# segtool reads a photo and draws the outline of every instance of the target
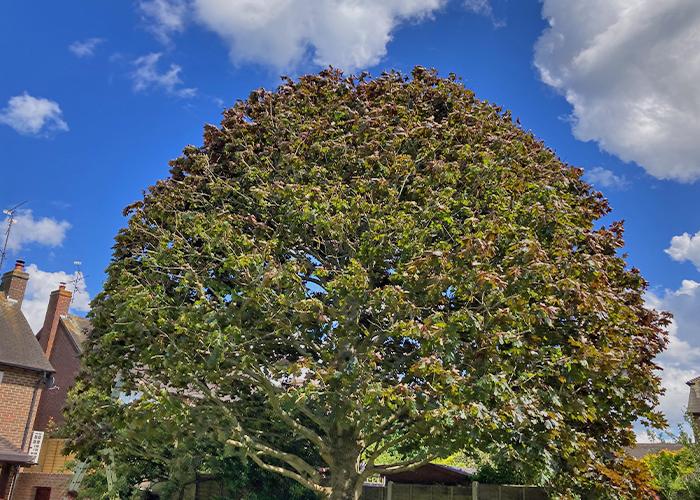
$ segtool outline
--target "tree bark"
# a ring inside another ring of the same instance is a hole
[[[356,437],[350,433],[339,433],[334,441],[336,444],[332,457],[332,464],[330,464],[330,476],[327,480],[331,490],[325,500],[359,500],[362,493],[362,479],[359,468],[362,448]]]

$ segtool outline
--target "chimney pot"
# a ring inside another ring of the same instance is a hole
[[[24,269],[25,261],[21,260],[17,260],[15,264],[15,270],[19,271],[23,271]]]
[[[59,285],[59,290],[65,290],[66,286],[66,283],[62,282]]]

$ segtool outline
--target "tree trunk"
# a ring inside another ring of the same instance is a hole
[[[362,483],[360,479],[359,467],[360,463],[360,456],[362,448],[355,437],[346,433],[340,433],[334,441],[336,444],[334,452],[332,467],[330,469],[329,485],[331,491],[325,500],[359,500],[362,493]]]
[[[352,475],[348,475],[344,477],[337,477],[335,480],[331,477],[331,490],[330,494],[327,498],[327,500],[359,500],[362,493],[362,487],[356,487],[359,476],[359,473],[353,471]]]

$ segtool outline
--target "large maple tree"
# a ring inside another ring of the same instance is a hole
[[[265,469],[290,477],[328,499],[357,500],[368,475],[411,469],[458,449],[501,454],[543,484],[555,484],[563,496],[602,485],[614,495],[643,497],[649,493],[621,449],[635,441],[631,426],[638,418],[659,427],[664,418],[654,410],[660,390],[654,357],[664,348],[666,316],[644,307],[645,280],[625,263],[621,223],[596,228],[596,222],[610,211],[607,201],[581,179],[582,170],[568,165],[499,107],[478,99],[452,75],[447,79],[418,66],[409,76],[394,72],[375,77],[346,77],[332,69],[285,82],[275,91],[257,90],[225,112],[220,126],[206,125],[203,147],[188,146],[171,164],[170,177],[149,188],[143,199],[127,207],[128,226],[119,232],[104,288],[92,304],[93,329],[82,358],[85,383],[78,386],[69,412],[74,450],[85,452],[99,440],[113,440],[116,428],[149,432],[128,422],[146,415],[174,432],[198,428],[220,442],[222,453],[240,453]],[[127,391],[142,391],[145,397],[115,409],[103,401],[118,375]],[[396,463],[376,463],[386,449],[406,458]]]

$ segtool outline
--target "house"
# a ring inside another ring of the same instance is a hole
[[[44,322],[36,337],[41,351],[55,369],[54,379],[55,383],[51,390],[43,391],[39,400],[33,428],[35,433],[44,433],[52,429],[58,429],[63,423],[62,409],[66,402],[67,392],[75,383],[75,378],[80,368],[79,355],[82,351],[82,344],[91,329],[90,320],[69,314],[72,295],[62,283],[58,289],[51,293]],[[37,464],[31,467],[25,467],[19,475],[13,500],[59,500],[65,498],[73,473],[64,467],[74,457],[62,455],[64,440],[51,437],[44,439],[37,457]]]
[[[38,447],[37,438],[32,432],[41,394],[53,386],[55,370],[46,357],[21,310],[22,303],[29,275],[24,272],[24,262],[18,259],[13,270],[4,274],[0,283],[0,499],[12,498],[17,482],[20,467],[35,463],[38,456]]]

